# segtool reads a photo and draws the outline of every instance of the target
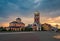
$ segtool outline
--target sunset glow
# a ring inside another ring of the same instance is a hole
[[[0,4],[1,2],[0,7],[0,26],[5,26],[3,27],[8,26],[9,26],[9,23],[14,20],[18,17],[20,17],[25,24],[25,25],[32,24],[34,21],[34,13],[35,11],[39,11],[40,13],[40,22],[41,24],[46,23],[53,25],[53,26],[57,24],[60,25],[60,0],[55,0],[51,1],[45,0],[26,0],[28,1],[20,0],[13,0],[15,1],[10,0],[6,1],[8,0],[0,0]]]

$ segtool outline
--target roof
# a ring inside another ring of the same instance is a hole
[[[23,24],[25,24],[23,22],[19,22],[19,23],[15,21],[11,22],[12,23]]]
[[[10,22],[13,23],[18,23],[16,21],[12,21],[14,22]]]

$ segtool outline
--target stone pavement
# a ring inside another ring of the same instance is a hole
[[[0,41],[60,41],[60,39],[56,39],[55,37],[56,35],[60,35],[60,33],[52,32],[40,31],[42,32],[0,32]]]

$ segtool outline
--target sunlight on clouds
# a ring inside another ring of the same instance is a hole
[[[47,23],[53,25],[51,26],[55,26],[57,23],[59,26],[58,28],[60,28],[60,16],[59,17],[49,18],[45,17],[41,17],[41,23]]]
[[[50,23],[60,23],[60,16],[58,17],[50,18],[45,21],[48,21]]]
[[[50,23],[60,23],[60,16],[58,17],[51,18],[45,17],[41,17],[41,21],[43,22]]]
[[[58,1],[54,0],[53,1],[51,0],[26,0],[28,1],[24,0],[10,0],[6,1],[4,0],[0,0],[0,4],[1,2],[0,7],[1,8],[0,11],[1,11],[0,14],[0,16],[3,18],[0,18],[0,23],[3,23],[0,25],[6,26],[7,24],[8,26],[9,22],[13,21],[18,17],[20,17],[22,19],[22,23],[23,21],[26,25],[32,23],[33,23],[34,20],[33,17],[29,16],[33,14],[32,13],[30,13],[36,10],[39,10],[40,12],[44,12],[40,14],[44,16],[39,18],[41,18],[40,21],[42,23],[49,23],[53,25],[58,24],[60,25],[60,4],[60,0],[56,0]],[[9,17],[10,18],[5,18],[5,17]],[[58,15],[59,17],[57,17]],[[16,13],[17,12],[19,13]],[[51,19],[51,17],[52,17],[52,18]],[[3,25],[3,24],[4,24],[5,25]]]
[[[60,20],[60,16],[58,17],[51,18],[45,17],[41,17],[40,21],[42,24],[45,23],[52,24],[50,25],[55,26],[57,23],[59,26],[58,28],[60,28]],[[27,27],[28,24],[32,24],[34,22],[34,18],[32,17],[25,17],[21,16],[19,17],[23,20],[21,21],[24,22]],[[7,27],[8,25],[9,27],[9,23],[13,21],[16,21],[14,20],[18,17],[17,16],[13,17],[12,15],[8,20],[8,22],[5,22],[1,24],[0,25],[3,26],[3,25]]]
[[[9,26],[9,22],[4,22],[6,23],[1,23],[0,26],[7,27]]]
[[[23,17],[22,20],[26,25],[31,24],[35,21],[34,20],[33,18]]]
[[[28,24],[32,24],[33,23],[33,18],[26,18],[26,17],[22,17],[21,19],[22,19],[22,22],[24,22],[27,27]],[[0,24],[0,26],[4,26],[5,27],[9,26],[9,23],[14,20],[10,20],[10,22],[5,22],[5,23]],[[13,18],[14,19],[14,18]],[[15,20],[14,21],[15,21]]]
[[[8,21],[6,22],[2,22],[0,25],[0,26],[4,26],[5,27],[9,26],[9,23],[13,21],[16,21],[16,18],[19,18],[17,17],[21,18],[23,23],[25,23],[26,27],[28,24],[32,24],[34,20],[34,18],[30,17],[26,17],[19,15],[15,15],[17,14],[13,15],[10,15],[9,18],[5,19]]]

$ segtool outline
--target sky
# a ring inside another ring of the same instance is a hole
[[[11,21],[13,21],[18,17],[19,17],[22,19],[22,23],[23,22],[26,24],[32,24],[34,19],[33,18],[34,13],[35,11],[39,11],[40,13],[40,22],[43,23],[48,23],[52,25],[56,25],[56,24],[60,25],[60,0],[0,0],[0,26],[8,26]]]

